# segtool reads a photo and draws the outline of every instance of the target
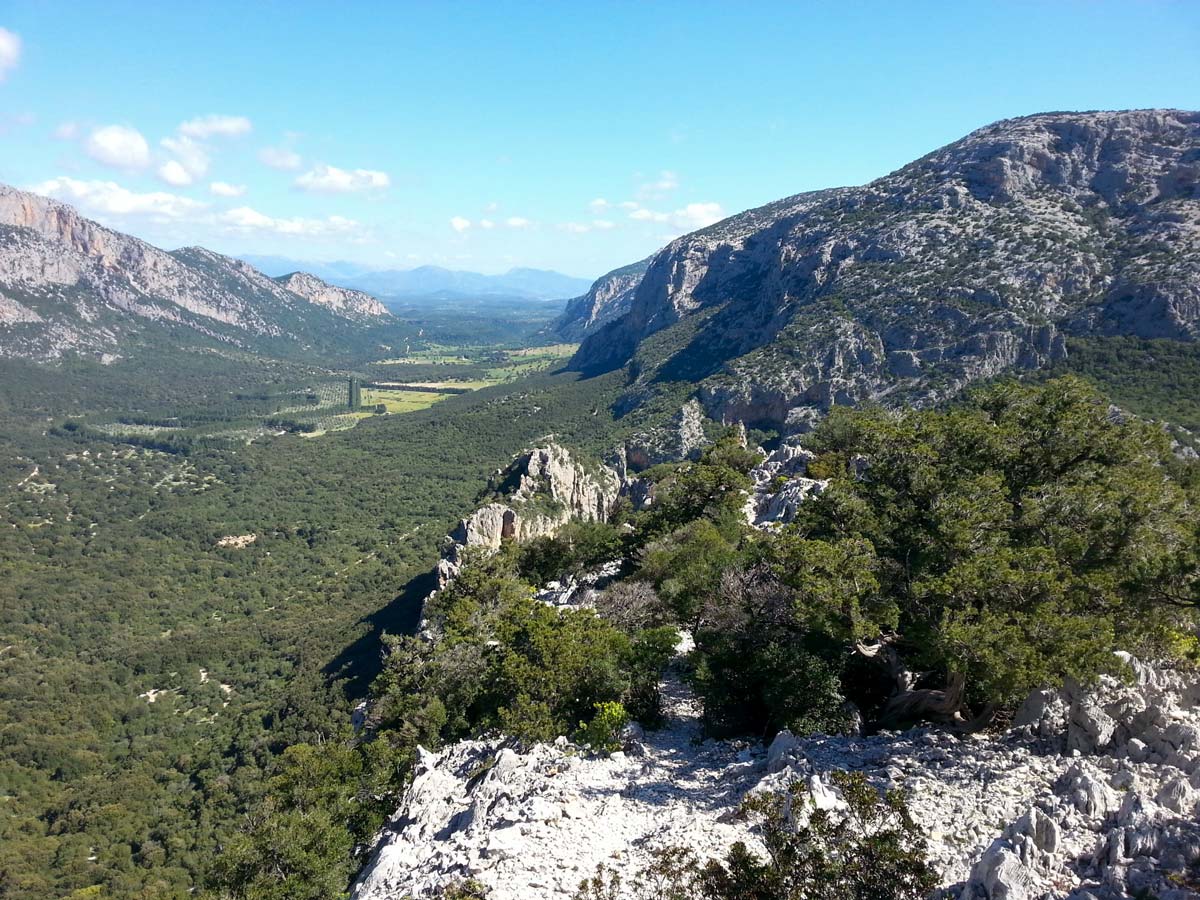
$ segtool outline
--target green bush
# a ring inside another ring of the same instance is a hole
[[[879,794],[861,773],[833,772],[829,776],[844,798],[848,809],[837,812],[815,809],[800,782],[782,793],[756,795],[743,804],[742,814],[754,819],[767,852],[762,859],[740,842],[734,844],[722,860],[710,859],[702,866],[691,848],[670,846],[654,849],[651,863],[625,880],[611,867],[600,865],[593,876],[581,882],[573,900],[616,900],[619,896],[641,900],[861,900],[923,900],[938,884],[937,872],[926,859],[926,842],[898,791]]]
[[[620,702],[610,702],[595,703],[593,716],[590,722],[580,722],[575,741],[599,752],[611,753],[621,748],[620,736],[622,731],[629,721],[629,714]]]
[[[926,842],[911,817],[902,796],[894,790],[880,796],[861,773],[832,772],[830,777],[849,807],[845,814],[810,808],[806,823],[795,826],[792,812],[809,802],[800,783],[792,786],[789,794],[759,795],[745,803],[745,812],[758,820],[768,857],[760,859],[740,842],[733,846],[723,861],[710,861],[698,876],[699,896],[711,900],[819,900],[826,898],[855,898],[859,900],[923,900],[937,885],[937,874],[926,858]]]

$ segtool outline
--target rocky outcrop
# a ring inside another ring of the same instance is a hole
[[[123,344],[152,326],[174,328],[177,342],[188,333],[239,345],[263,338],[297,342],[334,340],[370,318],[388,314],[371,297],[330,287],[311,276],[295,276],[293,287],[276,282],[244,262],[195,247],[168,252],[84,218],[70,206],[0,184],[0,355],[50,360],[72,352],[98,355],[121,349]],[[331,293],[347,295],[336,304]]]
[[[379,301],[370,295],[360,291],[335,286],[327,283],[313,275],[302,272],[296,272],[274,279],[287,290],[313,303],[327,308],[347,318],[364,321],[390,316],[386,307]]]
[[[746,510],[747,522],[766,531],[779,528],[795,519],[800,503],[821,493],[828,482],[807,477],[807,466],[815,455],[804,449],[795,438],[790,438],[764,457],[750,472],[753,487],[747,499]]]
[[[351,896],[359,900],[430,897],[438,887],[471,876],[489,887],[493,900],[538,900],[566,896],[601,863],[619,872],[627,884],[659,847],[690,846],[701,859],[722,855],[736,839],[762,852],[756,833],[735,811],[747,794],[804,782],[819,805],[836,815],[843,802],[827,775],[833,769],[861,771],[879,788],[896,787],[906,793],[913,816],[929,839],[929,857],[940,874],[942,900],[1114,900],[1141,895],[1176,900],[1196,895],[1180,884],[1200,852],[1200,827],[1195,823],[1200,790],[1199,710],[1195,674],[1157,671],[1129,659],[1137,677],[1133,685],[1108,678],[1093,691],[1044,692],[1045,703],[1032,699],[1026,723],[1004,734],[963,737],[922,729],[863,737],[795,736],[783,731],[767,746],[697,739],[700,711],[675,673],[662,685],[669,709],[668,726],[629,741],[624,751],[608,757],[587,755],[561,739],[522,752],[501,740],[458,743],[437,754],[424,754],[403,804],[387,825]],[[1075,720],[1068,710],[1080,704],[1103,708],[1114,723],[1110,739],[1095,753],[1067,750]]]
[[[1069,334],[1120,334],[1195,340],[1200,330],[1200,112],[1147,110],[1126,112],[1054,113],[995,123],[866,186],[797,195],[679,238],[654,256],[624,315],[586,337],[574,361],[584,372],[630,364],[635,378],[622,404],[643,404],[663,381],[699,380],[698,396],[712,419],[803,431],[834,404],[937,402],[978,380],[1006,371],[1039,368],[1063,358]]]
[[[605,521],[620,492],[620,481],[616,473],[604,466],[587,466],[576,460],[565,447],[551,443],[520,454],[510,465],[492,476],[497,500],[486,504],[461,521],[449,537],[451,542],[438,569],[442,583],[455,574],[466,548],[498,549],[505,540],[525,541],[540,536],[554,534],[569,521]]]
[[[562,316],[552,325],[552,331],[564,340],[577,341],[596,330],[601,326],[624,315],[630,308],[634,294],[643,277],[649,262],[648,258],[603,275],[593,283],[587,293],[568,301]]]

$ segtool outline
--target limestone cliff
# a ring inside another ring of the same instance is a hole
[[[796,195],[677,239],[653,257],[624,314],[586,337],[574,361],[578,369],[594,371],[632,364],[626,405],[644,403],[662,383],[699,381],[698,396],[711,418],[802,430],[832,405],[874,400],[923,403],[945,399],[970,382],[1006,371],[1040,367],[1064,357],[1066,334],[1118,334],[1196,340],[1200,327],[1200,112],[1143,110],[1126,112],[1055,113],[997,122],[865,186]]]
[[[634,295],[646,271],[649,262],[648,258],[605,274],[595,281],[587,293],[569,301],[562,315],[552,327],[554,332],[564,340],[577,341],[628,312]]]
[[[525,541],[539,536],[553,534],[570,520],[601,521],[606,519],[620,492],[620,481],[616,473],[604,466],[589,467],[576,460],[565,447],[552,443],[522,453],[493,477],[493,493],[497,499],[482,506],[460,523],[450,536],[451,543],[441,567],[443,581],[452,575],[464,549],[478,547],[488,550],[498,549],[504,540]]]

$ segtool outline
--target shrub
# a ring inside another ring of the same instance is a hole
[[[747,569],[734,569],[722,575],[717,589],[701,611],[695,637],[693,686],[704,703],[706,729],[715,734],[752,733],[766,738],[785,727],[800,733],[816,731],[838,732],[847,722],[840,682],[840,643],[823,632],[811,630],[808,620],[798,614],[794,591],[775,577],[768,567],[760,565]]]
[[[710,860],[699,876],[700,895],[711,900],[824,900],[835,896],[863,900],[922,900],[937,886],[937,874],[926,859],[926,844],[898,791],[879,794],[861,773],[832,772],[831,779],[840,790],[849,809],[843,814],[817,809],[809,810],[806,823],[796,824],[794,811],[809,802],[799,782],[786,794],[763,794],[746,801],[745,812],[758,820],[768,857],[761,860],[740,842],[733,846],[723,861]]]
[[[579,743],[586,745],[599,752],[612,752],[621,748],[620,736],[630,717],[624,706],[619,702],[603,702],[594,704],[594,715],[589,723],[580,722],[576,738]]]

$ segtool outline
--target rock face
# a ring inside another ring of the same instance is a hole
[[[769,747],[711,740],[695,743],[700,712],[676,674],[669,673],[663,687],[670,714],[666,728],[631,740],[621,754],[591,757],[560,741],[520,752],[500,740],[462,743],[423,757],[404,802],[385,829],[351,896],[359,900],[396,900],[431,896],[441,886],[472,876],[491,888],[493,900],[538,900],[567,896],[602,863],[617,870],[627,884],[658,847],[685,845],[700,857],[719,856],[737,839],[762,852],[757,836],[735,812],[746,794],[804,781],[819,805],[837,812],[843,802],[826,775],[831,769],[860,770],[877,786],[904,789],[914,817],[928,836],[930,857],[940,873],[942,900],[1114,900],[1141,895],[1173,900],[1196,896],[1167,877],[1186,870],[1200,854],[1200,828],[1195,819],[1200,793],[1200,715],[1195,677],[1156,671],[1130,659],[1138,678],[1132,686],[1108,678],[1090,695],[1075,688],[1031,698],[1024,725],[1002,735],[959,737],[922,729],[865,737],[798,737],[782,731]],[[1067,711],[1081,704],[1104,709],[1114,723],[1110,740],[1098,753],[1069,752],[1075,718]]]
[[[382,303],[370,295],[360,291],[339,287],[327,283],[313,275],[302,272],[296,272],[274,279],[287,290],[315,304],[323,306],[347,318],[367,321],[391,315]]]
[[[90,221],[65,204],[0,184],[0,355],[52,360],[67,353],[101,354],[119,350],[126,341],[154,327],[175,329],[176,338],[189,334],[240,345],[259,339],[328,341],[362,326],[365,321],[388,316],[387,311],[367,296],[330,287],[311,276],[297,274],[280,284],[243,262],[197,247],[168,252]]]
[[[596,330],[601,326],[625,314],[630,308],[634,294],[644,275],[651,259],[647,258],[603,275],[593,283],[587,293],[568,302],[563,314],[552,326],[552,330],[564,340],[577,341]]]
[[[699,380],[698,396],[711,418],[804,430],[831,405],[872,400],[931,403],[951,395],[970,382],[1009,370],[1041,367],[1064,357],[1066,334],[1117,334],[1196,340],[1200,322],[1200,113],[1169,110],[1046,114],[995,123],[866,186],[796,195],[679,238],[653,257],[626,314],[586,336],[574,362],[582,371],[598,371],[633,362],[628,403],[641,403],[660,381]]]
[[[555,533],[569,521],[605,521],[618,496],[621,483],[616,473],[604,466],[588,467],[574,459],[565,447],[551,443],[522,453],[506,468],[496,473],[494,481],[499,499],[483,506],[461,522],[450,536],[451,544],[439,569],[443,583],[456,572],[464,549],[476,547],[495,551],[505,539],[521,541]]]

